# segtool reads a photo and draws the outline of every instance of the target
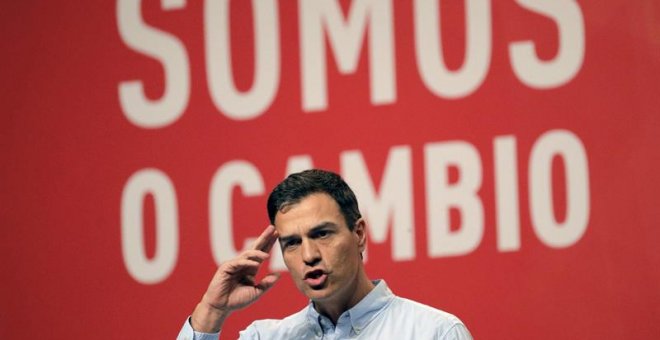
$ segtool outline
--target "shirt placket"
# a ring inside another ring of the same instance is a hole
[[[336,339],[335,332],[335,327],[330,320],[326,318],[321,315],[319,315],[317,320],[318,324],[316,328],[316,335],[318,339],[328,340],[332,340]]]

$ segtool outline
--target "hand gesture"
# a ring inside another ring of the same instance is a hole
[[[192,327],[197,331],[209,333],[214,333],[219,331],[225,319],[235,310],[243,308],[255,301],[266,291],[275,284],[279,277],[277,273],[269,273],[259,282],[254,281],[260,265],[269,257],[269,253],[278,236],[274,226],[270,225],[261,234],[250,249],[243,252],[235,258],[221,264],[217,270],[205,294],[193,313],[192,318]]]

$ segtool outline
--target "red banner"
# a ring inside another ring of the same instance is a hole
[[[660,263],[658,222],[660,102],[660,6],[657,2],[546,0],[487,1],[389,0],[248,1],[120,0],[113,3],[13,2],[4,5],[0,17],[4,29],[1,134],[3,162],[0,219],[2,223],[3,287],[0,297],[0,338],[13,339],[40,335],[57,339],[173,338],[203,293],[217,265],[235,255],[268,224],[265,203],[269,191],[288,173],[316,166],[340,173],[355,190],[368,225],[367,271],[372,278],[384,278],[395,293],[453,313],[462,318],[476,339],[650,339],[660,337]],[[254,319],[284,317],[307,303],[286,274],[259,302],[234,315],[222,332],[231,339]],[[267,266],[272,271],[287,271],[277,253]]]

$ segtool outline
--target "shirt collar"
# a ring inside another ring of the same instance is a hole
[[[353,330],[357,333],[362,331],[374,317],[387,307],[394,297],[394,295],[389,288],[384,280],[373,280],[375,286],[363,299],[350,309],[341,314],[347,314]],[[319,313],[315,310],[312,302],[310,302],[307,309],[307,321],[311,323],[315,328],[318,327]]]

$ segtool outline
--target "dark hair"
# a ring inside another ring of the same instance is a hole
[[[270,223],[274,225],[276,213],[290,205],[295,204],[311,194],[320,193],[325,193],[332,197],[337,203],[349,229],[353,230],[356,223],[361,216],[355,195],[345,181],[338,175],[332,172],[318,169],[313,169],[292,174],[275,187],[268,198],[267,207]]]

